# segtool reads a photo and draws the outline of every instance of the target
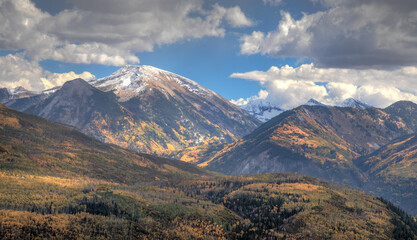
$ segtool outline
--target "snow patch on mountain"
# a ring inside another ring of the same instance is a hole
[[[179,87],[194,94],[204,97],[209,97],[217,94],[210,90],[206,89],[199,84],[191,80],[181,76],[152,66],[142,65],[126,65],[107,77],[99,79],[94,79],[90,81],[93,86],[103,91],[114,91],[119,98],[119,101],[127,101],[144,91],[153,87],[159,88],[164,92],[172,92],[172,89],[175,89]]]
[[[241,105],[237,105],[241,108],[246,111],[250,114],[254,116],[259,120],[263,122],[269,121],[272,118],[278,115],[284,111],[284,110],[263,99],[257,99],[255,100],[249,101],[248,103]]]
[[[356,100],[352,98],[348,98],[339,106],[344,107],[351,107],[359,109],[364,109],[371,108],[373,107],[369,105],[360,101]]]
[[[23,87],[20,86],[9,90],[9,92],[11,96],[12,99],[16,99],[21,98],[33,96],[39,93],[31,91],[30,91],[26,89]]]
[[[250,114],[254,116],[259,120],[265,122],[285,111],[285,110],[263,98],[257,98],[253,99],[232,101],[234,104],[246,111]],[[360,101],[351,98],[347,98],[344,102],[336,106],[345,107],[350,107],[360,109],[365,109],[373,107]],[[331,105],[327,105],[320,102],[314,99],[311,99],[302,105],[315,106],[332,107]]]
[[[329,107],[331,106],[322,103],[316,100],[311,98],[311,99],[304,104],[302,105],[314,106],[318,106]]]

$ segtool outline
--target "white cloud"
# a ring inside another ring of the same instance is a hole
[[[24,58],[23,54],[18,54],[14,55],[10,54],[0,58],[0,87],[13,88],[21,86],[27,89],[35,90],[39,90],[43,89],[43,86],[39,79],[43,76],[43,71],[37,62],[33,62],[29,61]]]
[[[71,71],[72,72],[64,73],[53,73],[45,74],[48,76],[44,77],[40,78],[40,79],[44,86],[44,89],[50,89],[57,86],[61,86],[67,81],[79,78],[83,79],[87,81],[93,79],[95,79],[95,76],[89,72],[84,72],[80,74],[76,74],[75,72]]]
[[[412,101],[417,103],[417,95],[405,92],[404,92],[394,87],[382,87],[378,86],[378,87],[371,85],[367,85],[358,88],[358,90],[355,95],[356,98],[368,103],[371,105],[384,107],[389,105],[396,101],[403,100],[407,100]]]
[[[251,26],[254,24],[252,20],[248,19],[245,15],[241,10],[239,6],[234,6],[236,7],[230,8],[228,9],[226,15],[226,19],[231,26],[236,27],[244,27]]]
[[[57,39],[47,34],[39,29],[41,22],[46,19],[50,19],[50,15],[36,8],[34,4],[28,0],[0,0],[0,49],[16,50],[25,49],[34,49],[56,44]]]
[[[35,61],[31,61],[25,58],[23,54],[16,54],[14,55],[10,54],[0,58],[0,87],[13,88],[21,86],[29,90],[38,91],[55,87],[56,86],[60,86],[67,81],[77,78],[81,78],[88,80],[96,77],[87,71],[80,74],[77,74],[73,72],[65,73],[52,73],[43,70],[41,66]]]
[[[251,35],[246,35],[241,38],[242,43],[241,46],[241,53],[244,54],[255,54],[261,52],[261,47],[264,41],[264,33],[258,31],[254,31]]]
[[[358,98],[356,95],[357,92],[359,87],[356,85],[348,83],[338,82],[331,82],[326,84],[326,89],[327,87],[328,91],[326,98],[328,99],[326,103],[333,104],[339,104],[341,103],[348,98],[353,98],[367,102],[369,104],[368,100],[363,99],[362,97]],[[375,105],[374,103],[371,104]],[[380,104],[375,104],[378,105]]]
[[[291,108],[300,105],[313,98],[326,104],[335,105],[339,104],[346,99],[351,97],[377,107],[384,107],[396,101],[403,100],[417,101],[417,67],[405,67],[395,70],[381,70],[367,69],[363,70],[328,68],[318,68],[313,64],[304,64],[296,68],[288,66],[278,67],[272,67],[267,71],[255,71],[244,73],[234,73],[230,77],[259,81],[269,94],[267,98],[268,100],[285,109]]]
[[[266,33],[258,31],[242,37],[241,54],[267,54],[277,57],[294,57],[314,59],[317,65],[325,67],[356,68],[375,68],[399,66],[405,66],[417,63],[417,1],[411,0],[401,0],[397,1],[385,0],[371,0],[367,1],[355,0],[326,1],[319,1],[327,10],[309,14],[304,14],[300,19],[296,20],[287,12],[281,12],[281,19],[276,29]]]
[[[140,63],[134,53],[144,51],[152,51],[155,45],[170,44],[178,41],[206,37],[204,36],[223,37],[226,31],[223,23],[227,22],[232,27],[252,26],[252,21],[248,19],[238,6],[229,8],[225,8],[217,4],[205,7],[202,0],[122,0],[118,1],[102,0],[70,0],[75,6],[71,9],[66,9],[53,16],[40,10],[29,0],[0,0],[0,49],[15,50],[24,50],[26,56],[33,60],[40,60],[49,59],[68,62],[89,64],[94,63],[119,66],[129,63]]]
[[[250,102],[258,100],[264,100],[268,97],[269,93],[265,90],[261,89],[258,93],[258,95],[252,96],[248,98],[244,99],[245,98],[240,98],[236,100],[230,100],[230,102],[236,105],[240,106],[248,104]]]
[[[285,80],[283,81],[267,81],[264,85],[270,94],[268,100],[272,103],[277,104],[280,108],[285,109],[289,109],[294,107],[305,103],[311,98],[318,99],[322,99],[326,94],[326,88],[323,86],[318,86],[313,82],[307,81]]]
[[[139,63],[139,58],[133,54],[128,51],[123,51],[116,48],[109,47],[108,45],[96,43],[87,43],[85,44],[67,44],[61,47],[56,48],[52,49],[44,49],[36,50],[35,49],[36,53],[34,57],[37,60],[41,60],[50,59],[65,62],[78,63],[89,64],[96,63],[105,65],[109,65],[120,66],[130,63]],[[27,54],[32,54],[33,50]]]

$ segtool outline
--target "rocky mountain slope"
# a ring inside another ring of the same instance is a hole
[[[149,66],[125,66],[106,78],[94,80],[88,83],[81,80],[76,80],[65,83],[63,87],[28,98],[22,98],[7,102],[8,106],[58,122],[73,126],[87,134],[108,143],[113,143],[123,147],[149,153],[160,154],[179,149],[210,143],[224,143],[231,142],[249,133],[261,123],[255,118],[232,104],[214,92],[205,88],[193,81],[172,73]]]
[[[302,239],[309,238],[365,238],[370,239],[415,238],[417,233],[417,226],[414,219],[388,202],[357,191],[340,188],[323,181],[298,174],[270,174],[246,176],[221,176],[186,163],[140,154],[112,145],[104,144],[69,127],[34,116],[19,112],[0,105],[0,236],[5,239],[46,238],[84,239],[92,238],[113,239],[229,239],[290,238]]]
[[[364,109],[340,107],[302,106],[285,112],[274,118],[237,142],[227,145],[222,149],[211,155],[199,166],[204,166],[209,169],[228,174],[247,174],[271,172],[296,172],[329,180],[349,184],[355,186],[361,186],[367,181],[369,174],[353,161],[357,158],[369,154],[397,138],[416,132],[417,118],[411,117],[416,113],[417,105],[411,102],[398,102],[384,109],[369,108]]]

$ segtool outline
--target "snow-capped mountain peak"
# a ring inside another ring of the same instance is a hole
[[[329,106],[322,103],[312,98],[311,99],[304,104],[304,105],[315,106],[320,106],[329,107]]]
[[[239,107],[246,111],[250,114],[254,116],[259,120],[263,122],[269,121],[272,118],[278,115],[284,111],[270,102],[262,99],[255,99],[257,100],[252,100],[247,103],[243,105],[239,105]]]
[[[359,101],[352,98],[348,98],[339,106],[344,107],[351,107],[361,109],[371,108],[372,106],[369,105]]]
[[[114,91],[119,97],[119,101],[127,101],[136,96],[140,93],[148,89],[155,88],[159,89],[170,95],[176,94],[172,90],[183,90],[200,96],[209,97],[216,94],[210,90],[206,89],[199,84],[191,80],[176,74],[152,66],[142,65],[126,65],[107,77],[90,81],[90,84],[97,88],[104,91]]]
[[[23,87],[20,86],[9,90],[10,95],[12,99],[15,99],[28,97],[33,96],[39,93],[37,92],[31,91],[26,89]]]

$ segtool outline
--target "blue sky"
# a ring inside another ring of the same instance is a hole
[[[238,104],[243,104],[260,98],[284,108],[291,108],[311,98],[330,104],[338,104],[346,98],[353,97],[373,105],[382,107],[402,99],[416,101],[417,49],[416,25],[417,21],[417,5],[411,0],[390,1],[328,0],[230,0],[226,1],[196,0],[169,1],[165,0],[124,0],[120,1],[100,0],[83,1],[79,0],[0,0],[0,21],[8,23],[1,27],[0,46],[0,86],[11,88],[20,85],[37,90],[62,83],[86,71],[99,78],[109,75],[126,63],[150,65],[188,77]]]

